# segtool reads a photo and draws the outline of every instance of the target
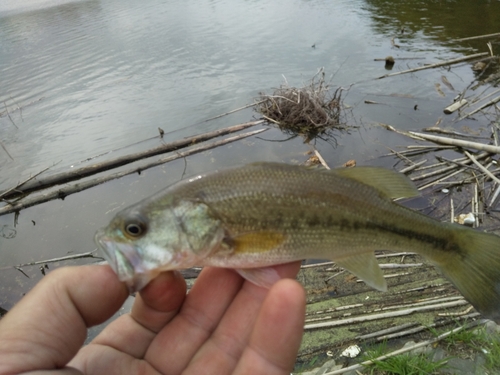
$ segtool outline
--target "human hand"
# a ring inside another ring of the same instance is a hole
[[[176,272],[164,272],[138,293],[130,314],[123,315],[109,324],[90,344],[82,348],[88,327],[101,323],[113,315],[127,298],[128,291],[108,266],[86,266],[59,269],[50,273],[0,321],[0,374],[143,374],[250,374],[288,375],[293,367],[303,331],[305,300],[304,290],[295,280],[280,280],[269,291],[245,281],[232,270],[205,268],[187,296],[185,280]],[[281,277],[295,277],[299,267],[298,262],[275,267]]]

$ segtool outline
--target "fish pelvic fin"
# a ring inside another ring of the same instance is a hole
[[[386,281],[376,259],[373,251],[360,254],[341,259],[336,259],[335,262],[342,267],[345,268],[358,277],[371,287],[380,291],[387,291],[387,286]]]
[[[252,283],[258,286],[270,289],[275,283],[281,279],[277,271],[272,267],[261,267],[263,268],[241,269],[235,269],[243,278]]]
[[[355,168],[335,169],[332,173],[336,173],[343,177],[355,180],[376,189],[385,196],[392,199],[399,198],[405,198],[414,197],[420,195],[414,184],[403,174],[388,169],[376,167],[353,167]]]
[[[455,286],[466,299],[485,317],[500,323],[500,237],[495,235],[472,230],[465,228],[460,228],[460,232],[457,233],[457,239],[461,250],[445,261],[436,264],[441,271]]]

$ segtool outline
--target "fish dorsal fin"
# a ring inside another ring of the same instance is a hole
[[[419,193],[412,182],[404,175],[388,169],[376,167],[355,167],[351,168],[335,169],[334,172],[343,177],[352,179],[375,188],[387,197],[392,198],[414,197],[419,195]]]
[[[335,262],[342,267],[345,268],[361,279],[368,285],[380,291],[387,291],[387,285],[382,272],[375,257],[374,252],[371,251],[366,253],[358,254],[340,260],[336,259]]]
[[[263,231],[249,232],[225,239],[225,242],[230,245],[233,250],[233,253],[237,254],[250,253],[259,253],[268,251],[274,249],[283,243],[285,239],[285,235],[279,232],[267,230]]]

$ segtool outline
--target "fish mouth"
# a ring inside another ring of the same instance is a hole
[[[103,229],[97,231],[94,239],[96,244],[103,254],[105,259],[113,270],[117,275],[119,280],[126,284],[131,294],[140,290],[148,284],[153,277],[147,273],[140,269],[141,261],[139,255],[141,250],[132,244],[116,242],[106,235]]]

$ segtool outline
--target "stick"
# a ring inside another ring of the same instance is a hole
[[[450,60],[439,63],[432,64],[415,68],[397,72],[391,73],[381,76],[376,79],[379,79],[399,75],[422,70],[434,68],[453,64],[458,63],[472,59],[489,55],[488,51],[487,52],[479,53]]]
[[[4,195],[5,200],[19,195],[76,180],[101,172],[131,163],[142,159],[169,152],[220,136],[242,130],[265,122],[260,120],[237,125],[204,134],[189,137],[156,147],[152,149],[124,156],[97,164],[87,166],[66,172],[55,174],[42,180],[34,180],[26,183],[20,191],[14,191]],[[3,196],[5,192],[0,192]]]
[[[500,153],[500,147],[480,143],[454,139],[426,134],[419,133],[411,131],[407,133],[420,138],[438,143],[457,146],[457,147],[470,148],[474,149],[488,152],[493,153]]]
[[[97,178],[79,183],[47,193],[25,198],[21,201],[0,208],[0,216],[14,212],[18,212],[23,209],[55,199],[63,199],[67,196],[90,188],[97,185],[101,184],[110,180],[119,178],[130,174],[139,172],[150,168],[176,159],[181,158],[229,143],[264,132],[269,129],[261,129],[229,137],[222,140],[216,141],[207,145],[199,145],[191,149],[184,152],[180,152],[170,156],[133,168],[133,169]]]
[[[476,36],[469,37],[457,39],[452,40],[456,42],[460,41],[463,41],[479,39],[493,37],[500,36],[500,33],[495,33],[491,34],[488,34]]]

